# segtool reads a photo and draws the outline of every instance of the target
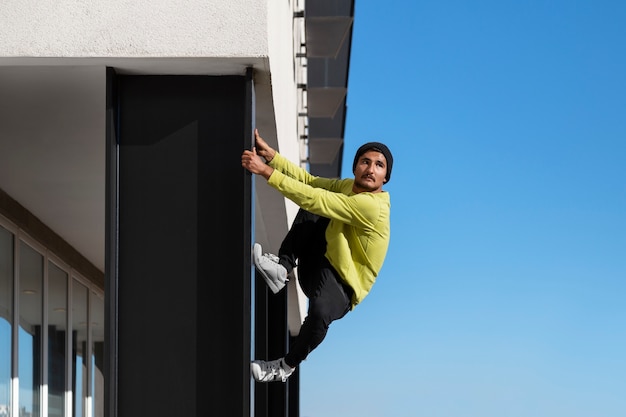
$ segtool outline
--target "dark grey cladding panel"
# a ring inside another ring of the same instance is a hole
[[[342,137],[330,138],[309,139],[309,164],[331,164],[338,159],[343,143]]]
[[[310,171],[313,175],[322,177],[331,178],[339,178],[341,173],[341,165],[340,161],[336,161],[331,164],[310,164],[309,167]]]
[[[343,153],[344,128],[347,108],[346,104],[354,15],[354,0],[307,0],[305,4],[305,21],[307,61],[307,99],[309,123],[308,127],[309,147],[309,169],[315,175],[334,178],[340,176]]]
[[[354,16],[354,0],[307,0],[305,4],[307,16],[330,16],[334,15],[341,16]]]
[[[108,289],[110,334],[116,338],[107,371],[114,374],[107,396],[112,409],[104,415],[135,416],[179,415],[184,416],[250,416],[251,296],[251,249],[254,199],[252,177],[237,164],[214,158],[215,154],[236,156],[251,146],[254,108],[250,71],[248,76],[121,76],[108,80],[110,95],[109,123],[113,124],[112,115],[117,115],[116,123],[108,130],[109,160],[119,161],[109,166],[108,203],[108,258],[115,257],[109,264]],[[206,262],[205,255],[217,251],[221,265]],[[216,204],[216,195],[223,196],[228,203]],[[216,385],[214,375],[220,375]]]
[[[339,110],[343,110],[341,104],[345,101],[347,90],[347,88],[339,87],[329,87],[327,88],[310,88],[307,90],[308,110],[309,117],[326,118],[335,118]]]
[[[346,109],[344,103],[343,110],[337,112],[336,116],[333,118],[309,118],[308,133],[309,138],[319,138],[340,137],[344,137],[344,129]]]
[[[321,87],[346,86],[348,82],[348,74],[350,59],[350,53],[351,41],[349,39],[343,42],[335,58],[329,57],[309,57],[307,61],[308,77],[308,87]],[[350,34],[347,38],[351,38]]]
[[[305,22],[307,45],[307,57],[328,57],[335,58],[344,44],[350,36],[353,22],[353,17],[335,16],[324,16],[322,17],[307,17]]]

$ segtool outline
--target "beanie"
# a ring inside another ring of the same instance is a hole
[[[387,146],[379,142],[369,142],[364,144],[357,150],[353,163],[352,171],[354,172],[359,159],[365,152],[372,150],[382,153],[386,159],[387,170],[385,180],[389,182],[391,174],[393,163],[393,158],[391,153]]]

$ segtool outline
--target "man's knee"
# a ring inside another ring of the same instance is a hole
[[[339,319],[345,315],[343,306],[340,306],[326,299],[319,299],[309,304],[309,308],[308,315],[312,321],[319,323],[326,328],[335,320]]]

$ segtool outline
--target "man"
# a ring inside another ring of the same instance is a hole
[[[256,360],[251,362],[251,375],[259,382],[280,381],[285,382],[295,369],[324,339],[331,322],[343,317],[367,296],[385,260],[390,236],[390,197],[381,187],[390,180],[393,161],[392,154],[384,144],[377,142],[366,143],[357,150],[353,163],[354,179],[331,179],[314,176],[285,158],[267,144],[255,129],[255,146],[251,151],[245,150],[242,155],[242,166],[254,174],[263,176],[270,185],[299,206],[300,210],[290,230],[282,243],[277,256],[263,253],[260,245],[254,245],[254,260],[256,267],[274,294],[284,287],[292,270],[297,264],[299,282],[309,301],[308,313],[298,334],[285,357],[270,361]]]

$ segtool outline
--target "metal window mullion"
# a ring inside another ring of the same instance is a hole
[[[94,390],[92,378],[93,373],[92,342],[93,344],[92,327],[92,291],[87,287],[87,344],[86,349],[87,367],[86,371],[87,383],[86,391],[87,405],[86,417],[93,417],[94,413]]]
[[[63,417],[72,417],[70,403],[72,399],[71,395],[71,364],[71,325],[70,321],[71,307],[71,287],[73,270],[71,267],[52,252],[48,250],[48,256],[47,265],[51,262],[60,269],[66,273],[66,278],[65,282],[66,286],[65,311],[65,327],[66,325],[64,348],[64,356],[65,360],[64,369],[64,378],[65,384],[63,388],[64,392],[64,413]],[[48,275],[48,283],[49,281],[49,273]]]
[[[71,417],[73,414],[73,407],[72,372],[73,361],[72,352],[72,346],[73,314],[73,298],[72,300],[73,292],[73,277],[71,271],[68,273],[67,282],[66,316],[66,325],[67,329],[66,334],[66,346],[65,350],[66,354],[65,370],[66,374],[65,387],[65,417]]]
[[[41,380],[39,381],[40,389],[40,413],[41,417],[48,417],[48,362],[49,358],[48,351],[49,346],[48,333],[49,329],[48,328],[49,317],[48,310],[48,270],[49,272],[47,250],[43,258],[42,297],[42,335],[40,344],[41,352]]]
[[[13,297],[13,309],[12,332],[12,340],[11,387],[11,400],[10,417],[18,417],[19,393],[18,357],[19,315],[19,256],[20,248],[19,229],[13,236],[13,252],[14,266],[13,270],[14,274]]]
[[[44,292],[46,291],[43,277],[41,277],[41,289],[42,293],[40,303],[43,310],[41,316],[41,324],[42,328],[41,332],[40,351],[40,366],[42,367],[39,381],[34,381],[39,387],[39,400],[40,417],[47,417],[47,414],[43,415],[44,410],[43,395],[43,385],[45,368],[44,365],[44,348],[48,343],[44,341],[47,334],[47,330],[44,325],[44,318],[46,314],[44,302]],[[19,229],[19,236],[16,247],[20,248],[22,242],[30,247],[42,257],[44,276],[47,267],[46,263],[47,255],[46,257],[47,248],[21,229]],[[16,330],[19,335],[19,316],[16,316]],[[19,304],[19,290],[15,293],[18,304]],[[19,283],[19,273],[17,276],[17,280]],[[18,362],[16,362],[16,367],[18,366]],[[19,382],[17,385],[19,390]],[[19,381],[19,374],[18,376],[18,383]]]

